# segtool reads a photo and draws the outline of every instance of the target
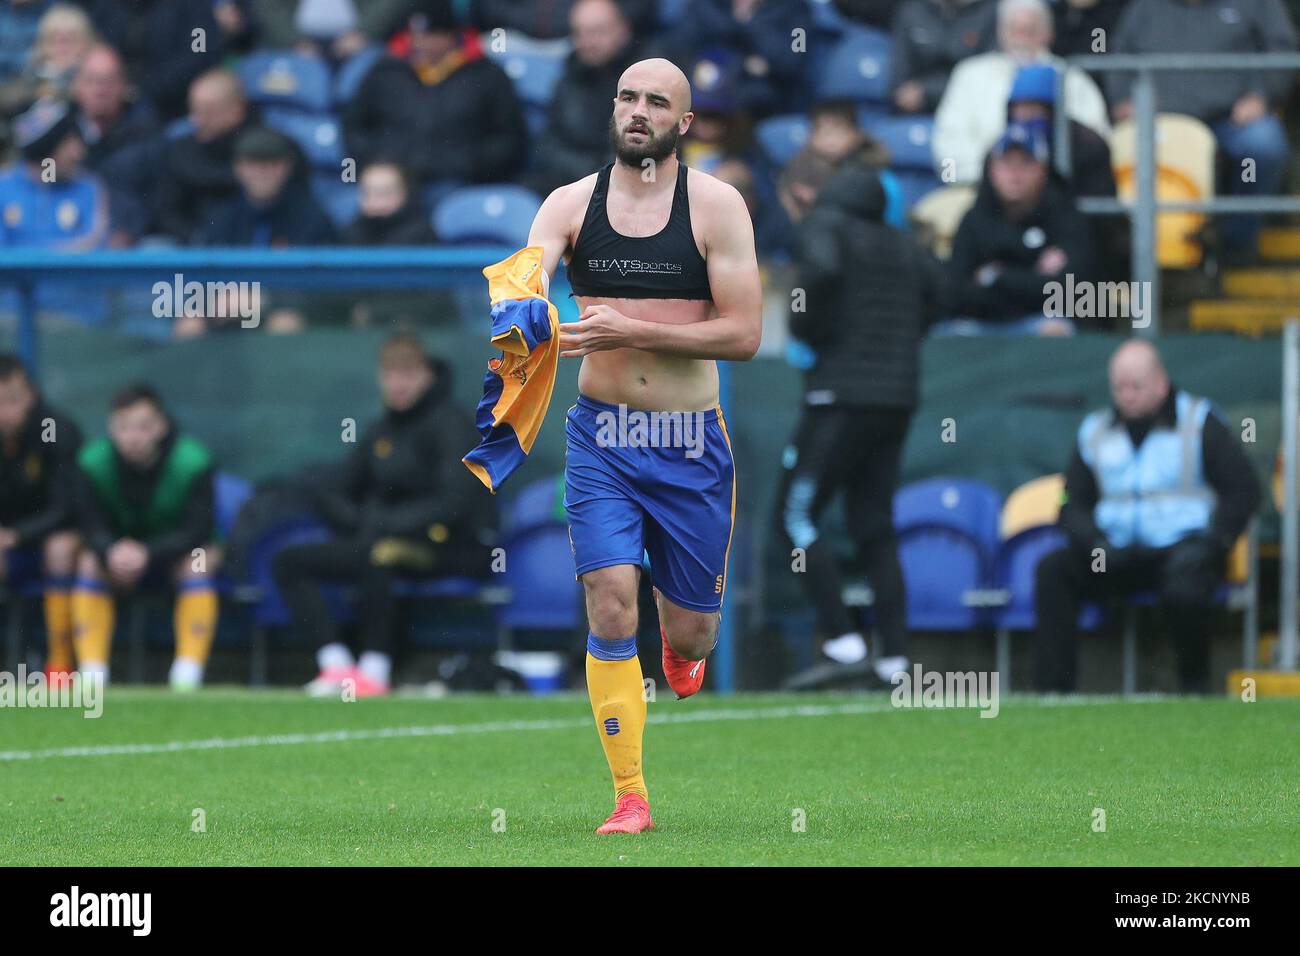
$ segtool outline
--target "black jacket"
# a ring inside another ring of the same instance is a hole
[[[921,112],[934,112],[943,96],[952,69],[961,59],[997,48],[995,0],[904,0],[895,13],[892,25],[891,94],[902,84],[911,81],[919,83],[924,92],[925,102]]]
[[[332,244],[336,237],[334,227],[302,181],[291,179],[277,200],[267,207],[256,207],[241,195],[214,211],[210,224],[199,232],[198,242],[203,245],[280,247],[323,245]]]
[[[338,487],[320,493],[315,504],[324,519],[338,531],[370,542],[385,536],[439,540],[432,527],[442,524],[448,542],[476,540],[482,531],[493,526],[493,505],[480,484],[460,460],[466,449],[473,447],[479,436],[469,416],[447,400],[447,376],[444,369],[427,395],[406,412],[387,411],[364,431],[346,461]]]
[[[1216,492],[1217,502],[1206,537],[1225,554],[1244,530],[1251,516],[1259,505],[1261,493],[1258,478],[1237,437],[1219,417],[1213,413],[1208,415],[1202,429],[1202,472],[1206,482]],[[1065,499],[1058,521],[1076,548],[1110,547],[1096,525],[1093,516],[1099,493],[1094,473],[1083,460],[1076,442],[1074,452],[1066,472]],[[1153,416],[1126,423],[1134,447],[1139,447],[1154,427],[1173,428],[1176,424],[1177,389],[1171,385],[1167,400]]]
[[[162,148],[161,167],[156,188],[153,192],[154,228],[184,243],[191,242],[199,230],[206,227],[214,210],[239,195],[240,189],[233,170],[235,142],[251,123],[247,123],[210,142],[199,142],[192,134],[166,142]]]
[[[398,246],[435,244],[437,240],[430,214],[421,203],[411,199],[394,214],[384,217],[368,217],[360,215],[342,230],[340,241],[346,245],[369,246]]]
[[[1095,260],[1090,225],[1074,206],[1073,199],[1054,177],[1048,180],[1036,208],[1016,223],[1006,219],[1001,203],[986,176],[974,204],[963,218],[954,238],[949,265],[955,314],[981,319],[1010,321],[1043,311],[1046,294],[1043,287],[1051,281],[1064,281],[1065,273],[1073,273],[1076,281],[1093,280]],[[1066,263],[1061,271],[1049,275],[1038,272],[1035,266],[1044,250],[1056,246],[1066,254]],[[976,276],[983,266],[994,263],[999,267],[994,278]]]
[[[791,312],[790,332],[817,351],[817,363],[804,374],[806,399],[821,404],[872,405],[911,408],[917,404],[919,349],[925,328],[937,315],[943,281],[941,268],[907,236],[881,222],[886,199],[875,169],[850,162],[822,189],[812,210],[801,225],[795,261],[798,272],[797,287],[805,291],[804,309]]]
[[[71,419],[38,399],[17,434],[9,441],[0,438],[0,526],[17,532],[19,545],[34,545],[51,532],[71,525],[74,518],[72,504],[77,478],[76,456],[82,442],[82,433]],[[53,419],[53,441],[46,441],[45,421]]]
[[[344,123],[347,145],[361,168],[373,159],[394,158],[404,162],[422,183],[449,180],[472,182],[499,182],[511,180],[522,167],[527,153],[527,128],[511,81],[495,63],[483,58],[471,59],[435,85],[424,85],[407,61],[390,56],[376,63],[345,110]]]

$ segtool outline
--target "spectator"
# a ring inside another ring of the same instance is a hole
[[[1046,284],[1073,274],[1077,280],[1092,280],[1094,258],[1088,224],[1066,191],[1050,177],[1047,142],[1038,128],[1013,123],[997,142],[987,161],[987,175],[970,210],[965,215],[955,235],[949,264],[956,314],[984,321],[944,323],[941,331],[963,333],[999,331],[1045,334],[1069,334],[1075,327],[1066,317],[1046,315]]]
[[[1116,186],[1109,146],[1096,132],[1074,120],[1068,120],[1070,175],[1062,180],[1072,196],[1115,198]],[[1049,64],[1034,64],[1023,67],[1017,72],[1008,101],[1008,122],[1038,126],[1049,144],[1053,143],[1057,70]],[[1088,217],[1093,247],[1097,257],[1098,278],[1117,278],[1128,275],[1129,227],[1127,216],[1095,216]],[[1054,173],[1059,173],[1054,159],[1051,165]]]
[[[809,141],[784,169],[778,184],[778,195],[791,222],[798,222],[811,205],[820,189],[840,166],[855,163],[870,169],[879,177],[886,168],[890,159],[889,150],[858,126],[856,105],[848,101],[828,100],[814,105],[810,111]],[[901,225],[901,218],[896,218],[891,207],[885,220],[892,225]]]
[[[218,13],[230,3],[210,0],[87,0],[91,15],[102,37],[122,55],[132,84],[148,99],[163,122],[176,118],[185,113],[187,92],[196,78],[219,65],[227,47],[226,33],[218,21]]]
[[[30,54],[36,43],[39,22],[56,0],[0,0],[0,85],[20,75],[28,62]]]
[[[808,28],[812,17],[805,0],[696,0],[666,40],[676,62],[687,63],[702,59],[710,60],[727,72],[729,82],[734,84],[738,108],[756,118],[797,110],[805,91],[805,67],[809,57],[792,42],[793,31]]]
[[[23,112],[39,99],[66,99],[78,66],[95,40],[95,32],[90,20],[80,8],[60,2],[48,8],[38,23],[35,42],[20,74],[0,87],[0,117],[11,117]]]
[[[710,173],[726,156],[748,154],[752,145],[752,124],[750,116],[741,107],[737,92],[736,78],[725,65],[712,59],[704,58],[696,62],[691,72],[693,122],[681,141],[680,159],[688,165]]]
[[[370,0],[362,4],[355,0],[252,0],[252,8],[262,46],[277,49],[296,48],[303,52],[344,60],[370,45],[384,43],[405,24],[410,5],[409,0]]]
[[[410,49],[406,57],[391,56],[379,61],[366,77],[344,115],[347,144],[362,165],[381,156],[401,156],[421,183],[448,185],[459,182],[496,182],[509,180],[521,169],[527,153],[527,131],[512,83],[497,65],[486,58],[475,37],[460,35],[450,0],[419,0],[411,20]]]
[[[612,156],[609,133],[609,119],[611,96],[623,71],[643,55],[633,40],[631,25],[615,0],[576,0],[570,14],[570,33],[573,47],[551,99],[545,131],[539,139],[536,151],[537,169],[532,178],[533,189],[545,196],[559,186],[581,179],[605,164]]]
[[[804,372],[804,406],[796,435],[787,451],[785,470],[777,497],[777,521],[788,549],[802,549],[806,563],[801,579],[816,610],[823,651],[835,663],[866,666],[867,644],[841,597],[841,575],[833,545],[822,537],[818,526],[824,508],[843,491],[846,526],[875,595],[875,623],[881,641],[873,671],[883,683],[908,666],[904,585],[896,551],[891,512],[907,425],[918,400],[919,350],[925,327],[936,315],[942,276],[938,266],[904,234],[882,223],[886,198],[877,174],[863,165],[847,163],[821,191],[799,231],[796,286],[805,291],[804,307],[791,313],[790,332],[817,352],[815,363]]]
[[[753,168],[744,159],[737,157],[725,157],[713,168],[712,176],[736,188],[743,198],[754,226],[756,247],[761,267],[768,258],[788,256],[788,245],[791,232],[789,221],[778,203],[760,201],[759,186]]]
[[[578,0],[470,0],[472,23],[481,30],[501,28],[517,31],[537,39],[558,39],[567,36],[571,28],[571,8]],[[625,19],[631,24],[638,35],[648,35],[657,27],[657,0],[617,0]]]
[[[47,638],[46,676],[57,680],[75,667],[72,643],[71,588],[79,542],[75,529],[73,494],[76,483],[76,456],[81,444],[81,430],[63,413],[47,405],[19,359],[11,353],[0,353],[0,581],[13,585],[24,573],[38,579],[44,575],[44,601]]]
[[[167,413],[155,389],[138,383],[121,391],[112,399],[108,436],[87,444],[78,455],[82,491],[78,494],[79,524],[86,546],[79,559],[72,604],[77,661],[82,672],[108,674],[115,612],[114,595],[154,586],[175,587],[175,656],[169,678],[173,690],[192,691],[200,686],[217,624],[218,602],[214,579],[219,557],[215,549],[214,464],[210,452],[193,437],[180,431]],[[195,560],[194,550],[199,549],[203,560]]]
[[[364,433],[347,461],[339,488],[318,494],[317,510],[340,536],[331,541],[289,547],[275,556],[274,578],[292,612],[295,626],[318,645],[319,676],[307,686],[312,695],[337,696],[346,680],[353,680],[357,696],[384,694],[390,689],[395,636],[393,581],[400,576],[479,575],[488,571],[488,549],[481,537],[491,528],[491,501],[459,459],[478,439],[470,415],[451,404],[449,373],[445,364],[428,356],[416,336],[404,332],[390,337],[380,349],[378,375],[385,411]],[[342,641],[319,586],[322,581],[350,582],[358,587],[363,651],[358,661]]]
[[[1081,424],[1067,474],[1060,525],[1069,536],[1069,545],[1042,558],[1036,573],[1036,602],[1039,631],[1035,654],[1036,683],[1040,691],[1070,692],[1076,688],[1076,621],[1082,600],[1145,590],[1157,591],[1174,636],[1180,686],[1185,693],[1210,692],[1208,627],[1213,593],[1224,577],[1226,556],[1260,502],[1259,482],[1235,434],[1207,399],[1173,388],[1153,343],[1135,338],[1118,347],[1110,360],[1109,377],[1113,407],[1091,413]]]
[[[808,150],[803,150],[792,158],[782,170],[777,186],[778,199],[791,224],[798,224],[812,208],[818,194],[834,175],[835,167],[833,163]]]
[[[191,132],[168,142],[164,147],[155,202],[154,227],[181,242],[191,242],[197,231],[208,223],[213,209],[236,196],[240,190],[233,170],[234,149],[237,139],[250,124],[249,109],[241,83],[234,73],[218,68],[198,77],[192,85],[189,93]]]
[[[342,231],[343,244],[363,246],[407,245],[425,245],[437,242],[429,211],[413,198],[409,175],[399,163],[381,160],[364,167],[359,178],[360,208],[358,217]]]
[[[1052,48],[1054,53],[1061,57],[1107,53],[1113,51],[1110,44],[1118,20],[1129,0],[1050,0],[1054,10],[1055,38]]]
[[[107,192],[97,177],[82,170],[86,149],[68,105],[56,100],[41,100],[15,121],[15,139],[21,155],[18,161],[0,173],[0,246],[23,246],[82,252],[103,247],[109,230]]]
[[[1278,194],[1285,171],[1288,149],[1285,131],[1274,110],[1285,101],[1296,77],[1291,70],[1164,72],[1155,75],[1156,97],[1159,111],[1191,115],[1211,126],[1222,150],[1228,155],[1232,172],[1227,178],[1228,191],[1234,194]],[[1111,50],[1118,54],[1295,52],[1297,45],[1296,30],[1280,0],[1133,0],[1120,20]],[[1252,249],[1260,224],[1259,216],[1232,216],[1223,220],[1222,229],[1230,247]],[[1131,76],[1111,73],[1109,89],[1117,121],[1132,117]],[[1241,167],[1246,158],[1253,162],[1253,177],[1244,177]]]
[[[243,131],[235,145],[234,172],[242,193],[214,211],[210,225],[200,231],[200,244],[278,248],[329,244],[335,240],[335,231],[328,217],[312,197],[306,178],[300,175],[301,154],[292,140],[277,131],[256,127]]]
[[[932,149],[938,174],[944,182],[975,183],[980,179],[984,158],[1006,126],[1005,104],[1017,69],[1030,63],[1048,63],[1062,70],[1066,65],[1048,52],[1053,37],[1051,15],[1043,0],[999,0],[997,11],[999,49],[964,59],[955,67],[935,115]],[[1065,99],[1069,116],[1107,138],[1110,132],[1105,102],[1091,77],[1072,67],[1066,71]]]
[[[897,109],[905,113],[934,113],[946,89],[950,72],[958,62],[970,56],[992,50],[996,43],[996,0],[905,0],[898,8],[893,24],[891,99]]]
[[[73,87],[78,127],[87,149],[86,166],[100,176],[109,192],[110,216],[114,229],[111,246],[127,245],[146,230],[148,214],[142,199],[141,178],[154,172],[146,158],[155,155],[152,146],[157,134],[157,125],[149,108],[142,103],[129,101],[125,72],[120,59],[111,47],[100,43],[91,49],[80,66]]]

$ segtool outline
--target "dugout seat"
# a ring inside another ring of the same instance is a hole
[[[499,608],[497,618],[503,644],[509,646],[512,632],[519,629],[572,632],[580,628],[584,619],[583,592],[581,583],[575,579],[572,551],[565,508],[563,475],[558,475],[526,485],[506,507],[501,546],[505,561],[504,582],[510,594],[509,602]]]
[[[893,501],[894,522],[907,596],[908,629],[921,630],[974,630],[987,625],[987,592],[997,535],[997,525],[1001,502],[998,492],[983,482],[971,479],[940,477],[915,482],[898,490]]]
[[[445,195],[434,208],[433,225],[440,241],[447,243],[499,242],[518,247],[526,244],[532,221],[541,205],[541,199],[532,190],[509,184],[461,187]]]
[[[846,99],[858,102],[886,103],[889,97],[891,36],[882,31],[854,24],[848,26],[834,44],[822,67],[815,86],[815,98],[819,100],[834,99]]]
[[[1156,191],[1158,201],[1184,201],[1210,199],[1215,195],[1215,139],[1209,127],[1195,118],[1179,114],[1163,113],[1156,116]],[[1205,214],[1188,212],[1165,212],[1157,215],[1157,257],[1160,267],[1178,269],[1196,268],[1201,262],[1202,248],[1197,234],[1205,222]],[[1129,119],[1115,126],[1110,140],[1111,156],[1119,198],[1131,202],[1135,199],[1137,186],[1136,123]]]

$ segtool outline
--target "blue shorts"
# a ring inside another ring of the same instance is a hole
[[[577,576],[602,567],[624,564],[639,566],[648,554],[652,582],[666,598],[682,608],[702,612],[719,611],[725,589],[728,553],[734,520],[735,496],[734,463],[722,411],[661,413],[644,412],[580,397],[566,415],[565,503]]]

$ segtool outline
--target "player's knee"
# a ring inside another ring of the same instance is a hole
[[[587,606],[589,622],[593,634],[605,638],[626,637],[635,634],[637,626],[637,612],[635,594],[625,594],[621,589],[605,588],[592,588],[587,595]]]
[[[665,626],[665,633],[672,649],[680,656],[688,660],[700,660],[708,655],[716,643],[718,619],[716,615],[692,615],[691,617],[675,620]]]
[[[52,534],[45,540],[43,548],[43,559],[46,573],[56,576],[65,576],[73,573],[76,563],[79,540],[75,532],[64,531]]]

